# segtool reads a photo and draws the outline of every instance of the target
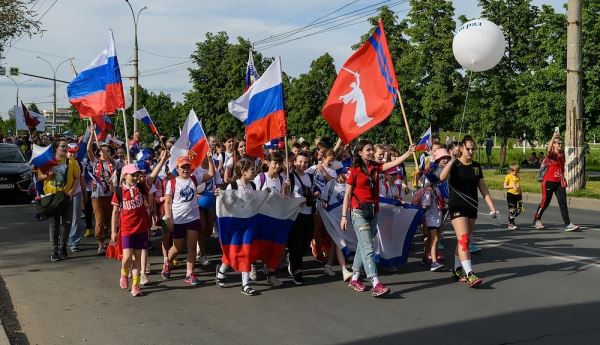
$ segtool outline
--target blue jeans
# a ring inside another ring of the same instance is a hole
[[[69,205],[72,209],[71,216],[71,225],[69,234],[68,245],[71,248],[78,247],[81,239],[84,223],[81,218],[82,210],[81,206],[82,200],[82,193],[76,193],[73,197]]]
[[[377,277],[378,275],[377,268],[374,259],[374,239],[377,233],[377,216],[372,220],[366,220],[363,216],[362,211],[354,208],[351,213],[351,218],[354,229],[356,233],[358,242],[353,264],[352,269],[354,272],[358,272],[364,267],[367,277],[368,278]]]

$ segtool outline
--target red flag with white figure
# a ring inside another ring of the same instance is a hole
[[[338,74],[322,112],[325,119],[342,140],[346,144],[381,122],[389,116],[396,103],[398,86],[382,23],[380,20],[378,26],[371,37],[347,60]]]

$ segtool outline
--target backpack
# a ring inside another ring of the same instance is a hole
[[[259,174],[260,184],[260,188],[259,186],[258,190],[262,190],[266,182],[266,174],[267,173],[263,172]],[[282,187],[283,189],[284,184],[284,180],[282,175],[280,174],[278,174],[279,179]]]
[[[233,190],[238,190],[238,187],[237,180],[234,180],[234,181],[230,183],[232,191]],[[252,181],[250,181],[250,185],[251,185],[253,190],[257,190],[256,187],[255,183]]]
[[[119,207],[119,209],[122,209],[123,205],[122,190],[122,188],[120,184],[115,189],[115,193],[118,201]],[[137,182],[136,187],[139,189],[143,199],[144,199],[145,202],[147,198],[146,194],[147,192],[146,190],[146,186],[140,181],[141,182]]]
[[[543,182],[543,181],[548,169],[548,165],[547,158],[545,158],[542,162],[539,169],[537,174],[536,179],[539,182]]]
[[[298,176],[298,178],[301,182],[300,178],[295,171],[289,174],[290,184],[291,182],[290,189],[290,190],[293,194],[293,192],[295,185],[295,180],[294,176]],[[312,174],[306,173],[306,175],[308,175],[311,182],[311,189],[314,183],[314,175]],[[302,181],[301,184],[302,186]]]

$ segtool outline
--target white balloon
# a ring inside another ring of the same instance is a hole
[[[500,61],[504,55],[505,47],[505,38],[501,29],[494,23],[486,19],[476,19],[463,24],[457,31],[454,37],[452,46],[454,55],[459,64],[469,71],[480,72],[488,70],[496,66]]]

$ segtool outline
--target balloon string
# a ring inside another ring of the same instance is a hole
[[[468,84],[465,102],[461,121],[461,125],[459,135],[459,140],[461,140],[460,137],[462,136],[462,132],[463,128],[465,114],[467,106],[468,99],[470,90],[471,79],[472,75],[472,71],[468,71],[469,75]]]

